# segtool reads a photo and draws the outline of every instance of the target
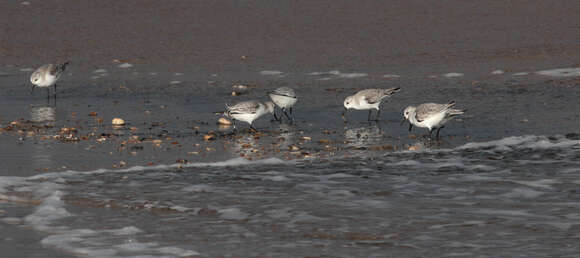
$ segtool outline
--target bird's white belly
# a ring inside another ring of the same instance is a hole
[[[57,77],[50,75],[45,75],[43,78],[43,80],[40,80],[36,85],[36,86],[41,87],[47,87],[52,85],[56,82],[57,78]]]
[[[435,127],[438,127],[443,124],[441,123],[443,120],[445,116],[445,112],[442,112],[435,114],[428,117],[423,121],[422,120],[423,127],[427,127],[427,128],[431,129]]]
[[[355,105],[353,108],[357,110],[365,110],[374,109],[379,110],[379,108],[380,102],[372,104],[370,104],[365,101],[362,101],[358,104],[360,105]]]
[[[231,116],[233,119],[245,122],[249,124],[251,124],[255,119],[259,117],[259,115],[257,114],[252,114],[249,113],[245,114],[232,114]]]
[[[281,108],[288,108],[292,107],[297,101],[297,98],[295,98],[284,96],[276,95],[272,94],[271,96],[272,102],[276,103],[275,104]]]

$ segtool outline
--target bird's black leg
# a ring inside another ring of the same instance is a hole
[[[50,87],[47,87],[47,98],[50,99]]]
[[[289,109],[289,113],[290,112],[292,118],[291,121],[291,123],[294,123],[294,119],[293,110],[291,106]]]
[[[277,116],[277,112],[278,108],[275,108],[274,113],[274,117],[276,121],[281,121],[281,116],[279,119]]]
[[[380,119],[380,110],[381,109],[377,110],[376,119],[376,121],[379,121]]]
[[[56,93],[57,85],[55,82],[54,86],[54,90],[53,95],[56,100]]]
[[[372,111],[373,110],[369,109],[368,116],[367,120],[370,121],[371,121],[371,115]]]
[[[233,133],[237,133],[236,121],[235,123],[236,120],[232,119],[233,129]]]
[[[407,130],[411,131],[412,130],[413,124],[411,123],[409,123],[409,129]]]
[[[287,118],[289,120],[293,120],[291,118],[286,111],[286,109],[285,108],[281,109],[283,110],[284,114]]]
[[[250,123],[250,127],[249,127],[251,131],[255,133],[256,132],[258,131],[253,127],[253,123]]]
[[[430,141],[432,138],[432,134],[433,130],[431,129],[429,129],[429,137]]]
[[[32,86],[30,94],[32,95],[35,87],[35,85],[32,85]]]
[[[439,134],[441,129],[445,127],[443,126],[442,126],[438,128],[436,134],[436,138],[439,139],[440,138]]]

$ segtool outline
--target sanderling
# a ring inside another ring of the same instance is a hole
[[[235,131],[236,128],[235,121],[236,120],[242,121],[250,124],[250,128],[254,130],[253,125],[253,121],[265,114],[269,113],[273,114],[274,110],[274,103],[269,101],[264,103],[254,100],[246,101],[240,102],[232,106],[226,105],[227,110],[223,113],[234,120],[233,126]]]
[[[379,118],[380,112],[380,105],[382,101],[385,97],[389,97],[401,89],[397,87],[398,88],[382,89],[370,89],[362,90],[353,95],[346,97],[344,101],[345,112],[343,112],[343,117],[344,119],[344,114],[347,110],[352,108],[358,110],[369,110],[368,116],[368,120],[371,121],[371,113],[373,108],[377,110],[376,120],[380,119]]]
[[[292,107],[298,100],[294,90],[290,88],[286,87],[280,87],[275,90],[268,93],[273,103],[280,108],[286,117],[293,122],[294,120],[293,112]],[[279,121],[283,120],[281,115],[279,119],[276,115],[276,112],[274,112],[274,118]],[[285,111],[289,111],[290,115]],[[292,115],[292,117],[289,116]]]
[[[467,110],[453,109],[452,108],[455,104],[454,100],[446,104],[426,103],[416,106],[408,106],[403,113],[404,118],[402,122],[409,121],[409,131],[411,131],[413,125],[424,128],[428,128],[429,132],[429,136],[431,139],[432,130],[437,128],[436,138],[439,138],[439,131],[443,128],[445,123],[452,119],[455,116],[463,114]]]
[[[60,65],[50,64],[44,65],[35,70],[31,75],[30,80],[33,85],[31,91],[31,95],[35,87],[42,87],[40,88],[47,87],[47,92],[49,98],[50,96],[49,90],[50,91],[49,87],[54,85],[54,95],[56,98],[56,91],[57,85],[55,84],[64,71],[69,62],[66,62]]]

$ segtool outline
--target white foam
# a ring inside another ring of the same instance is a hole
[[[494,75],[499,75],[504,74],[504,71],[502,70],[495,70],[490,73]]]
[[[382,76],[385,78],[399,78],[402,76],[395,74],[386,74]]]
[[[130,243],[126,243],[114,246],[117,248],[123,251],[129,251],[134,252],[146,250],[152,247],[158,246],[158,244],[153,242],[149,243],[129,242]]]
[[[183,188],[182,191],[191,192],[204,193],[208,193],[213,191],[213,187],[210,186],[205,184],[196,184],[198,185],[194,185],[188,186]]]
[[[57,190],[44,200],[41,205],[37,208],[35,212],[25,217],[24,220],[35,228],[41,230],[45,230],[53,227],[48,227],[53,221],[68,217],[73,215],[64,209],[64,203],[61,199],[63,193]]]
[[[219,217],[230,220],[243,220],[249,217],[249,214],[241,211],[240,209],[236,208],[228,208],[224,209],[218,210],[218,214],[221,216]]]
[[[310,75],[318,76],[321,75],[339,75],[340,73],[340,71],[336,70],[331,70],[333,71],[323,72],[314,72],[307,74]]]
[[[437,225],[430,226],[429,229],[438,229],[450,227],[455,227],[474,226],[481,226],[486,224],[486,222],[484,221],[479,221],[476,220],[472,221],[467,221],[460,223],[441,224]]]
[[[542,192],[536,191],[531,189],[523,188],[515,188],[517,189],[513,189],[511,192],[501,195],[508,198],[520,198],[531,199],[536,198],[543,194]]]
[[[101,74],[102,73],[107,73],[107,70],[105,69],[96,69],[98,70],[94,70],[93,73]]]
[[[177,80],[172,80],[174,81],[170,81],[169,84],[172,85],[183,83],[181,81]]]
[[[338,76],[341,78],[356,78],[365,77],[369,75],[366,73],[340,73]]]
[[[197,252],[192,250],[187,250],[177,247],[162,247],[157,249],[160,252],[164,254],[175,255],[179,256],[180,257],[187,257],[200,255],[201,254]]]
[[[23,68],[19,70],[22,72],[30,72],[35,70],[32,68]]]
[[[98,174],[114,172],[115,173],[121,173],[156,170],[165,170],[177,168],[202,167],[215,167],[238,166],[261,165],[291,164],[291,161],[286,161],[276,158],[271,158],[252,161],[242,158],[234,158],[229,160],[217,162],[211,162],[203,163],[205,162],[184,164],[178,163],[170,165],[142,166],[135,166],[123,169],[100,169],[89,171],[78,171],[70,170],[61,172],[45,173],[27,178],[33,180],[54,178],[77,175],[78,174]]]
[[[452,72],[444,74],[443,75],[443,76],[448,78],[461,77],[465,74],[462,73]]]
[[[569,77],[580,76],[580,68],[560,68],[556,69],[545,70],[534,72],[537,74],[546,76],[559,77]]]
[[[556,179],[542,179],[533,181],[515,180],[509,180],[512,182],[523,185],[527,186],[532,187],[547,189],[553,189],[553,187],[551,185],[558,183],[560,183],[560,181]]]
[[[524,76],[530,74],[527,72],[517,72],[519,73],[514,73],[513,76]]]
[[[117,66],[119,68],[128,68],[133,67],[133,65],[129,63],[124,63]]]
[[[276,182],[289,181],[291,180],[287,177],[282,175],[278,175],[276,176],[266,176],[262,178],[264,179]]]
[[[284,72],[273,70],[263,70],[265,71],[260,71],[260,74],[263,75],[271,75],[269,76],[275,75],[279,75],[283,73]]]

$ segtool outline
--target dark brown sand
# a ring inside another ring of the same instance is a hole
[[[516,70],[549,68],[579,64],[580,48],[580,1],[467,1],[461,0],[439,1],[220,1],[152,1],[148,0],[102,1],[28,1],[31,5],[23,5],[18,1],[5,1],[0,7],[0,64],[33,67],[56,60],[71,60],[78,71],[89,71],[117,59],[131,62],[155,71],[169,71],[178,70],[196,73],[253,72],[265,69],[275,69],[285,71],[307,71],[311,68],[330,68],[343,70],[364,68],[370,70],[401,74],[417,71],[438,71],[459,70],[466,73],[489,73],[490,69]]]

